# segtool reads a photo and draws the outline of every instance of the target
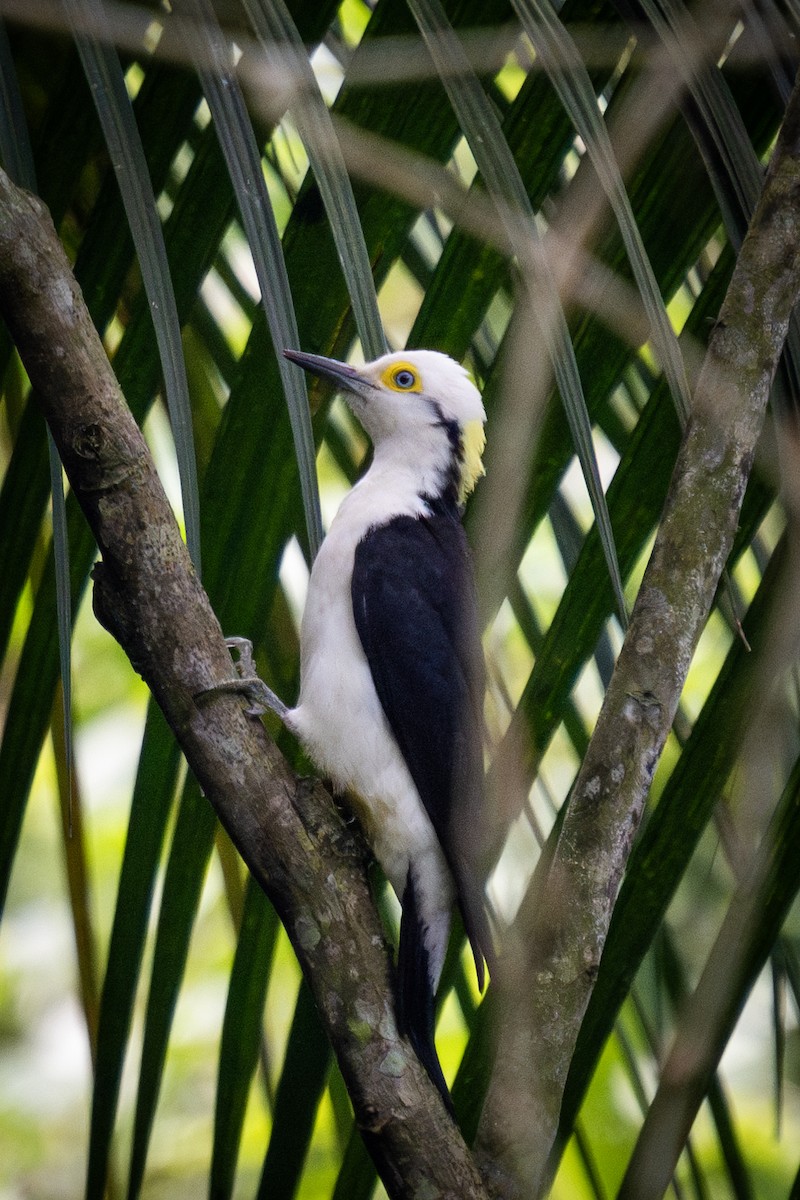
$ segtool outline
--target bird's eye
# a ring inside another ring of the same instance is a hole
[[[407,360],[396,360],[384,368],[380,377],[381,384],[392,391],[401,392],[418,392],[422,390],[420,374],[413,363]]]
[[[414,387],[416,380],[415,374],[410,370],[406,368],[400,368],[393,373],[392,380],[396,387],[403,390],[408,390]]]

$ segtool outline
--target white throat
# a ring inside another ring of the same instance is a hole
[[[404,511],[406,503],[424,496],[429,498],[441,496],[452,466],[452,450],[445,431],[439,426],[432,424],[416,431],[413,456],[409,454],[408,440],[401,435],[382,438],[375,447],[373,461],[361,482],[361,486],[383,490],[396,496],[401,506],[399,511]]]

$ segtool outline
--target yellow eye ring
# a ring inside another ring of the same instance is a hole
[[[420,388],[420,378],[418,373],[411,363],[402,361],[393,363],[384,372],[380,381],[391,390],[399,392],[418,392]]]

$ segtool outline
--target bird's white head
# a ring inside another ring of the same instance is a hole
[[[409,350],[387,354],[358,368],[325,357],[286,350],[285,356],[313,374],[330,379],[345,393],[346,399],[378,450],[382,443],[401,439],[410,453],[429,441],[433,431],[451,456],[456,469],[458,499],[463,502],[484,472],[482,457],[485,441],[484,426],[486,415],[480,394],[463,366],[443,353],[426,350]]]

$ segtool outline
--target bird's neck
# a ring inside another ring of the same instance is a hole
[[[406,511],[409,505],[416,507],[420,501],[435,502],[452,497],[455,503],[458,487],[458,468],[451,446],[439,429],[431,431],[437,435],[416,441],[411,455],[406,439],[385,438],[375,446],[372,464],[361,482],[361,486],[381,493],[395,495],[398,501],[398,511]]]

